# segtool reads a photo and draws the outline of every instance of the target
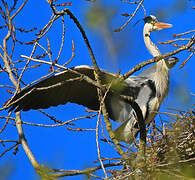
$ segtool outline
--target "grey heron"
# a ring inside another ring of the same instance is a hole
[[[83,79],[83,74],[91,79],[95,80],[93,67],[84,65],[80,66],[77,66],[63,71],[45,79],[32,86],[25,88],[17,94],[8,102],[7,106],[10,110],[21,111],[19,110],[27,111],[31,109],[43,109],[61,104],[65,104],[68,102],[79,104],[94,110],[99,110],[100,104],[98,100],[97,87],[93,84]],[[115,90],[121,95],[125,95],[133,97],[142,111],[143,116],[146,123],[150,122],[155,116],[164,98],[168,94],[169,79],[169,75],[168,71],[178,62],[178,59],[174,57],[168,58],[157,62],[156,64],[145,70],[138,76],[132,76],[123,81],[120,82],[118,90]],[[106,107],[110,118],[115,121],[123,122],[121,126],[114,131],[118,140],[130,143],[134,138],[139,130],[137,126],[137,122],[133,112],[134,112],[130,104],[126,102],[110,90],[105,99]],[[150,36],[150,32],[159,30],[171,27],[171,25],[166,23],[159,23],[155,16],[149,16],[144,19],[145,23],[144,30],[144,41],[150,53],[154,56],[160,55],[160,51],[151,40]],[[100,78],[103,85],[108,84],[119,77],[117,75],[101,69]],[[111,86],[111,89],[118,89]]]
[[[142,78],[149,82],[148,80],[151,80],[149,85],[145,84],[140,90],[137,99],[135,100],[141,108],[144,119],[146,124],[150,123],[156,115],[164,98],[167,96],[169,87],[169,71],[178,61],[178,59],[174,57],[160,60],[155,64],[149,68],[145,70],[136,77],[131,77],[129,78],[135,78],[139,83],[144,81],[139,79]],[[150,35],[152,31],[158,31],[163,29],[172,27],[172,25],[170,24],[159,22],[155,16],[151,15],[144,18],[145,23],[143,31],[143,36],[145,44],[148,50],[153,57],[159,56],[161,54],[158,48],[152,41]],[[131,109],[131,117],[114,131],[118,139],[122,141],[131,143],[135,138],[139,130],[138,124],[134,114]]]

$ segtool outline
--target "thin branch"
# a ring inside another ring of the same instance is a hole
[[[136,0],[132,2],[130,1],[120,0],[123,2],[127,4],[138,4],[140,1],[141,0],[137,1]]]
[[[0,144],[1,143],[11,142],[12,144],[12,142],[17,143],[19,142],[16,140],[0,140]]]
[[[89,129],[77,128],[73,128],[75,129],[68,127],[67,126],[67,130],[75,131],[79,132],[88,131],[96,131],[96,129]]]
[[[179,68],[181,68],[179,69],[183,68],[187,61],[194,55],[195,51],[193,51],[188,58],[184,61],[183,62],[180,66]]]
[[[106,108],[105,102],[102,102],[103,96],[103,91],[102,93],[103,86],[102,88],[101,82],[99,76],[99,74],[100,70],[98,66],[93,52],[86,34],[80,23],[77,19],[71,12],[68,8],[67,10],[67,8],[60,12],[55,10],[54,6],[53,5],[53,1],[51,1],[51,7],[54,13],[54,14],[59,15],[69,15],[71,19],[73,19],[74,22],[77,26],[80,31],[85,42],[87,46],[88,50],[90,54],[90,56],[94,66],[94,75],[97,82],[97,87],[101,87],[97,89],[99,100],[100,103],[101,101],[102,110],[102,114],[103,114],[106,125],[107,130],[117,149],[117,152],[125,159],[127,159],[127,157],[122,149],[119,145],[119,143],[117,139],[116,140],[115,135],[112,129],[112,126],[110,121],[109,118]]]
[[[3,60],[7,71],[10,79],[15,86],[17,86],[17,82],[13,75],[9,62],[7,58],[7,42],[11,36],[12,27],[11,20],[9,17],[9,12],[7,9],[8,13],[7,11],[8,15],[7,13],[8,21],[8,32],[6,36],[3,40],[3,47],[4,55]]]
[[[75,47],[73,39],[72,42],[72,55],[70,59],[71,60],[69,60],[65,63],[62,65],[65,66],[71,62],[75,56]]]
[[[154,58],[143,62],[137,65],[132,69],[123,75],[123,79],[126,79],[135,72],[139,70],[145,66],[155,62],[161,61],[159,60],[164,59],[168,57],[176,54],[184,50],[190,49],[191,48],[194,43],[195,45],[195,38],[193,37],[188,43],[187,45],[183,45],[182,47],[175,50],[171,52],[167,53],[163,55],[158,56]]]
[[[96,128],[96,141],[98,154],[98,158],[102,167],[104,174],[105,174],[105,178],[108,178],[108,176],[105,169],[103,162],[101,158],[101,156],[99,144],[99,125],[101,113],[102,109],[101,111],[102,106],[101,105],[99,111],[98,116]],[[112,83],[111,82],[107,90],[104,95],[103,99],[102,100],[103,103],[105,99],[107,95],[107,93],[108,93]]]
[[[20,118],[21,113],[19,112],[17,112],[16,115],[16,126],[18,131],[19,137],[19,141],[22,145],[25,152],[33,166],[37,171],[38,172],[40,168],[40,166],[36,160],[29,147],[26,140],[22,126],[21,116]]]
[[[178,38],[180,39],[168,40],[165,42],[158,42],[156,43],[163,44],[170,44],[177,41],[190,41],[192,39],[186,38]]]
[[[28,125],[36,126],[47,127],[57,127],[61,126],[68,125],[72,122],[77,120],[89,118],[95,117],[97,114],[93,115],[89,115],[82,117],[75,118],[58,124],[49,125],[43,124],[31,123],[22,121],[24,122],[21,123]]]
[[[195,30],[191,30],[183,33],[171,35],[174,37],[178,37],[191,33],[195,32]]]
[[[105,178],[108,178],[108,176],[105,169],[101,156],[100,148],[99,143],[99,125],[101,114],[101,106],[98,114],[98,116],[96,128],[96,142],[97,148],[98,158],[100,162],[101,166],[105,176]]]
[[[86,34],[80,23],[77,19],[71,12],[69,9],[65,9],[64,12],[68,15],[69,15],[71,19],[73,19],[74,22],[77,26],[81,33],[84,40],[86,44],[91,57],[91,59],[93,63],[95,71],[97,74],[98,76],[98,73],[100,70],[98,66],[93,52],[90,44]],[[99,85],[101,85],[100,83]]]
[[[9,62],[7,58],[7,42],[10,37],[11,37],[12,29],[13,31],[11,17],[10,18],[10,13],[7,6],[6,7],[8,23],[8,32],[6,36],[3,40],[3,45],[4,55],[3,60],[7,71],[10,79],[13,84],[15,85],[16,89],[19,88],[18,84],[16,80],[13,75],[13,73],[10,66]],[[40,167],[31,151],[29,147],[25,138],[22,126],[22,120],[21,122],[20,112],[17,112],[16,115],[16,126],[18,131],[19,137],[19,143],[21,143],[23,147],[23,148],[32,164],[35,169],[38,170]],[[18,144],[14,145],[17,146],[17,145]]]
[[[116,29],[113,31],[118,32],[124,29],[125,25],[126,27],[127,25],[133,18],[136,14],[142,4],[143,4],[144,0],[141,0],[134,12],[129,19],[125,24],[120,27],[122,28]]]
[[[20,9],[19,7],[18,9],[14,15],[12,15],[11,20],[13,20],[16,15],[21,11],[27,2],[29,0],[25,0],[21,6],[20,5]]]
[[[42,63],[52,65],[65,70],[70,71],[76,74],[81,76],[81,77],[89,83],[93,84],[94,86],[98,87],[100,86],[96,83],[97,82],[93,80],[87,76],[85,76],[85,75],[71,69],[69,69],[61,65],[51,63],[51,62],[46,61],[32,58],[29,57],[24,55],[21,55],[21,57],[29,59],[33,61]]]
[[[4,151],[4,152],[0,154],[0,158],[6,153],[11,150],[17,146],[18,146],[19,143],[17,141],[16,144],[15,144],[9,148]]]
[[[64,123],[62,121],[58,120],[53,116],[50,115],[42,110],[38,109],[39,112],[43,114],[47,117],[52,120],[56,123],[56,122],[60,123]]]
[[[57,63],[60,57],[64,43],[65,32],[65,28],[64,17],[62,16],[63,32],[62,33],[62,40],[59,52],[58,51],[58,55],[56,59],[55,58],[55,63]]]
[[[10,85],[0,85],[0,87],[6,87],[15,89],[15,87]]]
[[[52,169],[56,172],[64,171],[66,172],[54,174],[51,176],[57,178],[61,177],[70,176],[85,174],[88,174],[92,172],[94,172],[103,168],[102,167],[101,165],[99,166],[93,167],[82,170],[65,170],[59,169],[61,170],[56,169]],[[112,163],[104,164],[105,169],[106,168],[109,167],[120,166],[123,164],[120,162],[114,162],[116,163]]]
[[[0,135],[6,127],[9,121],[9,118],[12,112],[11,111],[8,115],[8,117],[6,117],[6,121],[4,125],[0,131]]]
[[[49,57],[51,63],[52,62],[51,58],[51,54],[40,44],[37,42],[37,45],[46,52],[46,53]],[[32,57],[32,56],[31,55],[31,57]]]

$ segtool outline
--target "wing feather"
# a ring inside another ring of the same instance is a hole
[[[71,102],[83,105],[92,109],[98,109],[97,91],[95,86],[82,79],[82,74],[86,75],[94,80],[93,68],[89,67],[83,68],[72,68],[80,74],[76,74],[72,71],[66,70],[68,71],[61,72],[43,80],[36,84],[23,90],[14,97],[8,105],[12,104],[10,110],[16,109],[16,111],[22,110],[27,111],[31,109],[38,109],[43,108],[43,109],[47,108],[51,106],[56,106],[60,104],[66,104],[67,102]],[[14,104],[11,103],[15,102]]]
[[[20,110],[27,111],[31,109],[44,109],[48,108],[52,106],[57,106],[61,104],[65,104],[68,102],[79,104],[94,110],[99,110],[99,104],[97,90],[96,86],[83,79],[82,75],[86,76],[92,80],[95,80],[94,73],[94,68],[89,66],[77,66],[73,68],[63,71],[45,79],[30,87],[25,88],[19,93],[8,103],[7,107],[11,110],[20,111]],[[141,90],[147,83],[148,79],[143,77],[131,77],[123,81],[119,81],[116,74],[101,70],[100,77],[103,84],[106,84],[114,81],[113,86],[110,88],[117,92],[121,95],[125,95],[134,97],[135,101],[137,99]],[[131,105],[121,100],[115,93],[113,96],[112,92],[109,92],[106,98],[106,103],[108,112],[111,119],[118,121],[124,121],[129,118],[129,115],[132,109]]]

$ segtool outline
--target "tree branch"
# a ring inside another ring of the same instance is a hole
[[[126,79],[131,75],[145,66],[155,62],[161,61],[159,60],[164,59],[170,56],[177,54],[182,51],[190,49],[192,46],[193,45],[195,44],[195,39],[193,36],[190,41],[189,41],[187,45],[183,45],[182,47],[175,50],[171,52],[167,53],[163,55],[158,56],[154,58],[143,62],[137,65],[132,69],[123,75],[122,79]]]
[[[94,66],[94,75],[97,82],[97,85],[101,88],[97,88],[98,95],[101,108],[102,108],[102,114],[103,114],[106,125],[106,128],[109,133],[109,134],[115,145],[118,153],[125,159],[127,159],[127,157],[122,149],[119,145],[119,143],[117,139],[116,140],[115,135],[112,129],[112,127],[106,108],[105,102],[103,100],[102,102],[103,96],[103,90],[100,78],[99,79],[99,74],[100,70],[98,66],[93,52],[86,34],[80,23],[70,10],[67,8],[61,11],[59,11],[55,9],[53,4],[53,0],[51,0],[50,3],[51,9],[52,9],[54,14],[57,16],[69,15],[76,25],[81,33],[85,43],[87,47],[90,54],[90,56]]]
[[[33,166],[37,171],[40,167],[34,156],[31,151],[29,147],[25,138],[24,131],[23,133],[22,123],[20,115],[20,112],[17,112],[16,115],[16,126],[18,131],[19,137],[19,143],[21,143],[25,152]],[[7,12],[8,26],[8,32],[6,36],[3,40],[3,47],[4,55],[3,60],[8,74],[11,81],[17,89],[18,85],[17,80],[14,78],[11,67],[7,58],[7,42],[11,36],[12,32],[12,21],[10,15],[10,13],[7,6],[6,7]]]
[[[101,165],[99,166],[93,167],[82,170],[62,170],[52,169],[56,172],[61,171],[67,171],[62,173],[53,174],[50,176],[57,178],[61,177],[70,176],[85,174],[90,174],[88,173],[94,172],[103,168],[102,167]],[[105,168],[110,167],[116,166],[120,166],[123,164],[120,162],[115,162],[117,163],[112,163],[104,164],[104,166]]]
[[[113,30],[116,32],[118,32],[122,30],[123,28],[124,30],[125,25],[126,27],[127,25],[133,18],[136,14],[142,4],[143,4],[144,0],[141,0],[136,8],[134,12],[126,23],[122,26],[121,27],[121,28]]]

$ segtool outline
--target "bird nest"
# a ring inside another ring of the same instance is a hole
[[[194,106],[185,112],[180,111],[176,114],[172,115],[171,119],[166,127],[163,123],[159,128],[154,122],[150,127],[148,135],[146,148],[145,155],[145,161],[140,164],[134,168],[130,166],[126,165],[124,169],[113,173],[113,179],[137,179],[171,179],[194,179],[195,177],[194,171],[195,165],[195,111]],[[131,153],[131,158],[135,158],[138,152]]]

